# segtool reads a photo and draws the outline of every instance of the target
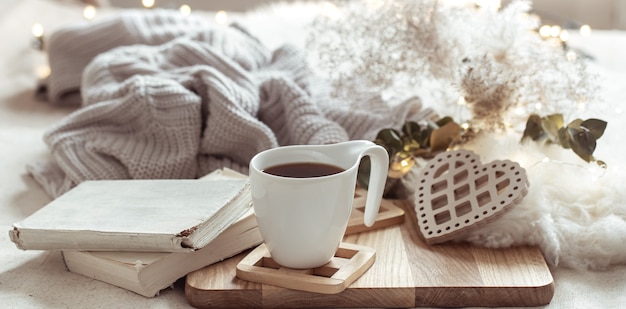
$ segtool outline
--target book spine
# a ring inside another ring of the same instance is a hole
[[[187,248],[182,245],[182,238],[169,235],[159,234],[111,233],[88,231],[38,230],[22,229],[16,226],[9,233],[11,241],[15,243],[18,248],[24,250],[70,250],[93,251],[134,251],[167,252],[187,252],[194,250],[191,248]]]

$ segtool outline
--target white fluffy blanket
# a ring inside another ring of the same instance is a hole
[[[588,164],[577,157],[570,151],[556,146],[542,146],[532,143],[521,145],[518,134],[508,134],[504,136],[489,135],[481,137],[465,147],[479,153],[484,163],[498,159],[510,159],[518,162],[526,169],[530,184],[527,195],[524,200],[498,219],[468,234],[464,239],[475,244],[491,247],[503,247],[515,245],[538,245],[542,250],[547,261],[553,265],[559,265],[576,268],[603,269],[612,264],[626,262],[626,191],[624,185],[626,178],[620,161],[623,157],[618,148],[620,144],[600,139],[598,147],[613,149],[609,152],[604,151],[608,166],[608,170],[602,170],[593,163]],[[620,131],[618,126],[611,126],[609,135],[617,136]]]

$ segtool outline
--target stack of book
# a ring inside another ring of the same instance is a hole
[[[25,250],[62,250],[66,266],[70,271],[124,288],[147,297],[153,297],[188,273],[235,255],[262,242],[252,207],[247,176],[228,169],[216,171],[198,180],[104,180],[83,182],[22,221],[14,224],[8,235],[18,248]]]

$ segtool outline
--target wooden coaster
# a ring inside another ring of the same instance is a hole
[[[370,228],[364,225],[364,214],[367,192],[368,191],[362,188],[357,188],[355,192],[353,207],[346,231],[344,235],[349,235],[353,234],[377,229],[403,223],[405,211],[388,200],[382,199],[379,211],[374,223]]]
[[[240,279],[297,290],[327,294],[333,294],[340,293],[368,270],[375,260],[375,250],[368,247],[353,244],[341,243],[331,261],[320,267],[312,269],[294,269],[283,267],[275,262],[271,257],[265,245],[261,244],[238,263],[236,269],[236,276]]]

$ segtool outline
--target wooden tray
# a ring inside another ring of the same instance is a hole
[[[246,281],[236,278],[236,264],[250,252],[245,252],[232,258],[191,273],[186,278],[185,295],[191,305],[199,308],[218,307],[253,307],[257,308],[276,307],[288,308],[307,307],[419,307],[512,306],[537,306],[549,304],[554,292],[554,281],[539,249],[535,247],[519,247],[499,250],[474,247],[467,244],[445,244],[428,246],[420,236],[412,204],[408,202],[395,203],[406,211],[406,218],[402,224],[362,233],[346,236],[343,241],[376,249],[376,260],[369,270],[342,292],[337,294],[322,294],[288,289]]]

